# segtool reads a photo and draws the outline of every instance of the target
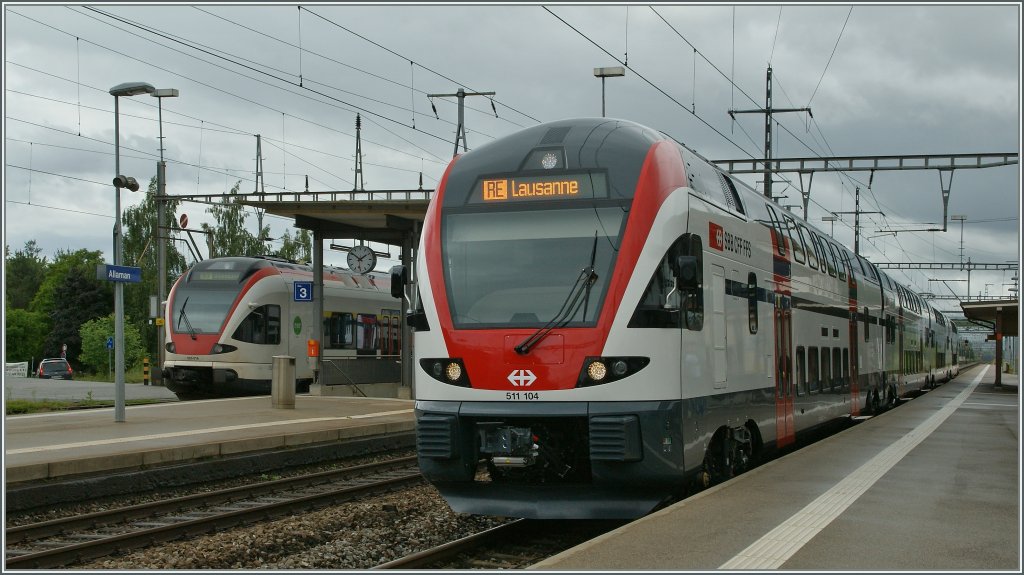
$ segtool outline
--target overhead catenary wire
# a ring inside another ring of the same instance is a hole
[[[768,61],[769,65],[771,65],[773,61],[774,52],[776,44],[778,37],[778,33],[781,26],[781,21],[783,6],[780,5],[779,8],[778,18],[769,58]]]
[[[636,75],[653,88],[661,93],[678,106],[689,113],[706,126],[749,157],[753,158],[755,156],[716,128],[703,118],[689,109],[661,88],[649,80],[633,67],[627,67]],[[592,39],[546,7],[542,7],[550,14],[598,48],[624,66],[626,64],[618,59],[606,49]],[[699,54],[724,78],[732,83],[726,75],[712,62],[708,59],[691,43],[652,7],[650,8],[685,42],[693,49],[695,54]],[[736,86],[744,96],[756,104],[752,97],[738,86]],[[811,152],[816,152],[808,147]],[[788,129],[784,130],[791,133]],[[816,203],[820,207],[825,208]]]
[[[138,61],[153,67],[157,69],[187,80],[191,81],[210,89],[233,97],[259,107],[268,109],[278,113],[283,112],[271,106],[236,94],[190,77],[159,66],[100,44],[82,39],[93,45],[132,60]],[[67,32],[53,26],[23,15],[8,9],[8,13],[15,14],[37,23],[62,33],[68,34]],[[313,124],[317,123],[304,118],[298,118]]]
[[[170,36],[151,27],[130,21],[115,15],[107,13],[92,7],[86,7],[86,9],[103,15],[107,17],[138,28],[155,35],[176,42],[184,44],[193,49],[230,62],[235,65],[276,80],[287,85],[298,86],[296,82],[257,68],[190,43]],[[349,108],[349,112],[355,113],[357,111],[409,128],[404,122],[395,119],[325,93],[305,86],[302,89],[318,96],[331,100]],[[267,85],[295,95],[302,96],[326,105],[338,106],[309,96],[298,92],[294,92],[272,84],[261,82]],[[420,129],[415,129],[414,131],[442,141],[447,141],[445,137]],[[260,81],[244,75],[237,71],[198,59],[209,64],[255,81]],[[269,109],[273,108],[219,89],[218,90],[257,104]],[[209,85],[190,77],[175,73],[177,75],[206,86],[213,87]],[[106,23],[113,27],[135,35],[134,32]],[[146,63],[162,70],[159,66],[146,62]],[[426,153],[432,153],[420,147]],[[194,55],[182,54],[195,58]],[[137,59],[122,53],[124,56]],[[163,69],[168,72],[174,73],[170,70]],[[280,109],[275,111],[283,113]]]
[[[360,73],[403,88],[409,88],[411,91],[426,95],[426,91],[415,89],[413,84],[408,85],[375,73],[308,49],[302,49],[307,53],[321,58],[325,60]],[[291,47],[299,48],[296,45],[261,31],[237,22],[223,16],[192,5],[194,9],[269,39]],[[501,118],[517,127],[524,127],[523,125],[506,118]],[[482,113],[486,111],[470,106],[466,106],[467,109]],[[418,66],[427,69],[413,61],[409,60],[411,66]]]
[[[808,100],[807,106],[809,107],[811,102],[814,98],[828,69],[833,57],[834,57],[840,41],[852,14],[853,6],[850,6],[850,8],[841,30],[829,58],[814,90],[811,96]]]
[[[546,6],[541,6],[546,11],[617,62],[633,72],[639,78],[681,108],[685,110],[706,126],[742,152],[753,158],[753,155],[694,112],[690,112],[688,108],[660,87],[655,84],[633,67],[626,66],[624,62],[620,60],[610,52],[581,31],[553,12]]]
[[[114,215],[97,213],[56,206],[53,206],[36,203],[29,203],[5,198],[5,203],[23,205],[36,208],[57,210],[85,215],[114,219]]]
[[[325,21],[332,25],[341,29],[398,57],[403,60],[412,60],[392,50],[333,21],[305,7],[307,12]],[[446,75],[421,64],[417,64],[423,69],[459,86],[465,86],[471,91],[481,91],[475,89],[469,88],[468,84],[454,80]],[[530,115],[500,101],[498,103],[512,111],[517,113],[540,124],[541,120]]]
[[[290,116],[300,120],[323,128],[332,131],[340,133],[351,136],[352,135],[343,131],[335,129],[317,122],[301,117],[288,114]],[[241,97],[226,91],[217,89],[218,90],[227,94],[235,96],[240,98],[244,100],[262,107],[278,112],[287,114],[287,113],[276,109],[270,106]],[[409,142],[412,146],[418,148],[425,153],[429,154],[435,157],[439,163],[445,163],[437,155],[416,145]],[[326,102],[321,102],[315,98],[311,98],[307,95],[292,92],[288,90],[284,90],[284,91],[304,97],[309,98],[315,101],[329,105],[333,105]],[[128,56],[124,54],[98,44],[89,42],[97,46],[111,51],[118,54]],[[366,140],[369,142],[379,146],[388,147],[384,145],[370,140]],[[407,152],[403,150],[394,149],[400,153],[412,155]],[[213,87],[201,82],[196,81],[198,83],[207,87]],[[191,78],[184,76],[180,74],[176,74],[190,80],[195,81]],[[142,62],[153,66],[159,68],[159,67],[144,61],[138,60]],[[222,67],[215,64],[210,64],[226,70],[228,69]],[[50,26],[52,28],[61,32],[68,33],[58,29]],[[185,55],[194,58],[194,56],[187,54],[182,53]],[[103,23],[109,26],[113,26],[111,24],[104,22]],[[164,45],[154,42],[158,45],[162,46]],[[43,23],[39,23],[44,25],[49,26],[49,25]],[[238,74],[235,71],[227,70],[232,72]],[[91,16],[85,15],[86,16],[95,19]],[[204,60],[200,59],[198,60],[205,62]],[[280,86],[276,88],[281,89]],[[417,155],[412,157],[418,157]],[[181,52],[176,50],[174,51]],[[242,75],[243,77],[247,76]]]
[[[699,50],[680,33],[655,9],[652,6],[651,9],[685,42],[694,50],[695,54],[700,53]],[[797,141],[812,153],[817,155],[817,153],[800,138],[787,127],[783,124],[777,123],[785,132],[793,136],[796,141]],[[730,83],[731,87],[738,88],[733,80],[725,75],[718,67],[701,53],[702,58],[703,58]],[[881,202],[878,201],[877,197],[874,197],[874,190],[870,188],[872,199],[876,205],[881,206]],[[822,209],[828,211],[827,209],[814,199],[810,197],[810,202]],[[812,117],[811,122],[813,121],[820,134],[821,132],[820,127]],[[843,26],[843,31],[846,28],[846,24],[849,20],[850,12],[848,12],[846,21]],[[753,102],[753,98],[741,89],[739,90]],[[833,56],[840,40],[838,38],[833,49]],[[841,174],[852,181],[854,179],[847,174],[843,173]],[[868,243],[877,249],[877,245],[873,242]],[[896,243],[902,246],[898,238],[895,239]],[[830,55],[829,63],[833,57]],[[840,39],[842,35],[842,30],[840,33]],[[781,8],[780,10],[780,20],[781,18]],[[827,71],[828,64],[826,64],[826,69]],[[773,52],[774,50],[774,41],[773,43]],[[848,190],[847,190],[848,193],[853,193]],[[824,135],[822,132],[822,136],[824,139]],[[748,139],[750,139],[748,134]]]
[[[180,116],[203,123],[203,129],[207,131],[217,131],[222,133],[249,136],[255,135],[249,131],[220,124],[171,110],[164,110],[164,112]],[[427,158],[413,154],[407,151],[380,143],[374,140],[365,138],[362,140],[376,146],[416,158],[443,165],[447,165],[447,160]],[[31,71],[71,83],[77,83],[73,80],[12,61],[8,60],[6,64],[18,66]],[[293,118],[330,131],[352,137],[349,133],[301,117],[291,116]],[[72,105],[70,102],[14,90],[8,88],[6,91],[31,97]],[[198,125],[183,124],[164,119],[163,124],[199,129]],[[131,99],[132,104],[156,108],[157,104],[151,104],[143,100]],[[79,85],[106,94],[107,90],[79,82]],[[134,117],[156,122],[156,119],[142,116],[137,116],[122,112],[121,116]],[[112,113],[109,109],[83,106],[88,109]],[[217,126],[224,129],[218,131],[209,125]]]

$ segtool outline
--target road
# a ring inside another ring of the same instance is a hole
[[[115,401],[115,384],[110,382],[73,381],[4,376],[4,399],[9,400],[14,399],[36,401],[48,400],[65,401],[102,400]],[[175,394],[163,386],[144,385],[140,383],[125,383],[125,400],[152,399],[177,400]]]

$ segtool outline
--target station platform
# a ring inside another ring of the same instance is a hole
[[[1019,375],[1003,374],[1001,388],[994,387],[995,366],[987,365],[966,369],[958,377],[890,411],[859,424],[532,566],[531,569],[564,571],[657,570],[777,570],[842,571],[1002,570],[1021,573],[1020,426]]]
[[[296,395],[294,408],[274,408],[270,396],[178,402],[125,407],[125,422],[116,422],[113,408],[7,416],[4,424],[5,478],[8,487],[19,482],[60,479],[104,472],[126,471],[282,448],[321,444],[402,432],[412,432],[414,428],[413,401],[379,398],[329,397]]]

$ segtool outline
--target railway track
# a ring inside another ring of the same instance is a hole
[[[50,568],[69,565],[177,539],[259,521],[401,487],[422,481],[414,456],[248,485],[10,528],[6,530],[5,568],[12,569]]]
[[[519,519],[446,544],[379,565],[373,569],[512,569],[525,567],[603,534],[627,523],[626,521],[540,520]]]

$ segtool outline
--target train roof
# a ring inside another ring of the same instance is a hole
[[[232,276],[225,275],[222,279],[230,279],[236,281],[241,281],[262,269],[273,268],[284,274],[293,273],[313,275],[313,269],[311,265],[285,259],[267,256],[228,256],[207,259],[197,262],[185,275],[200,272],[221,272]],[[350,279],[354,287],[368,287],[354,278],[363,277],[368,278],[370,285],[376,286],[376,281],[390,282],[390,276],[382,273],[357,274],[348,269],[332,266],[323,266],[324,278],[342,281]]]

